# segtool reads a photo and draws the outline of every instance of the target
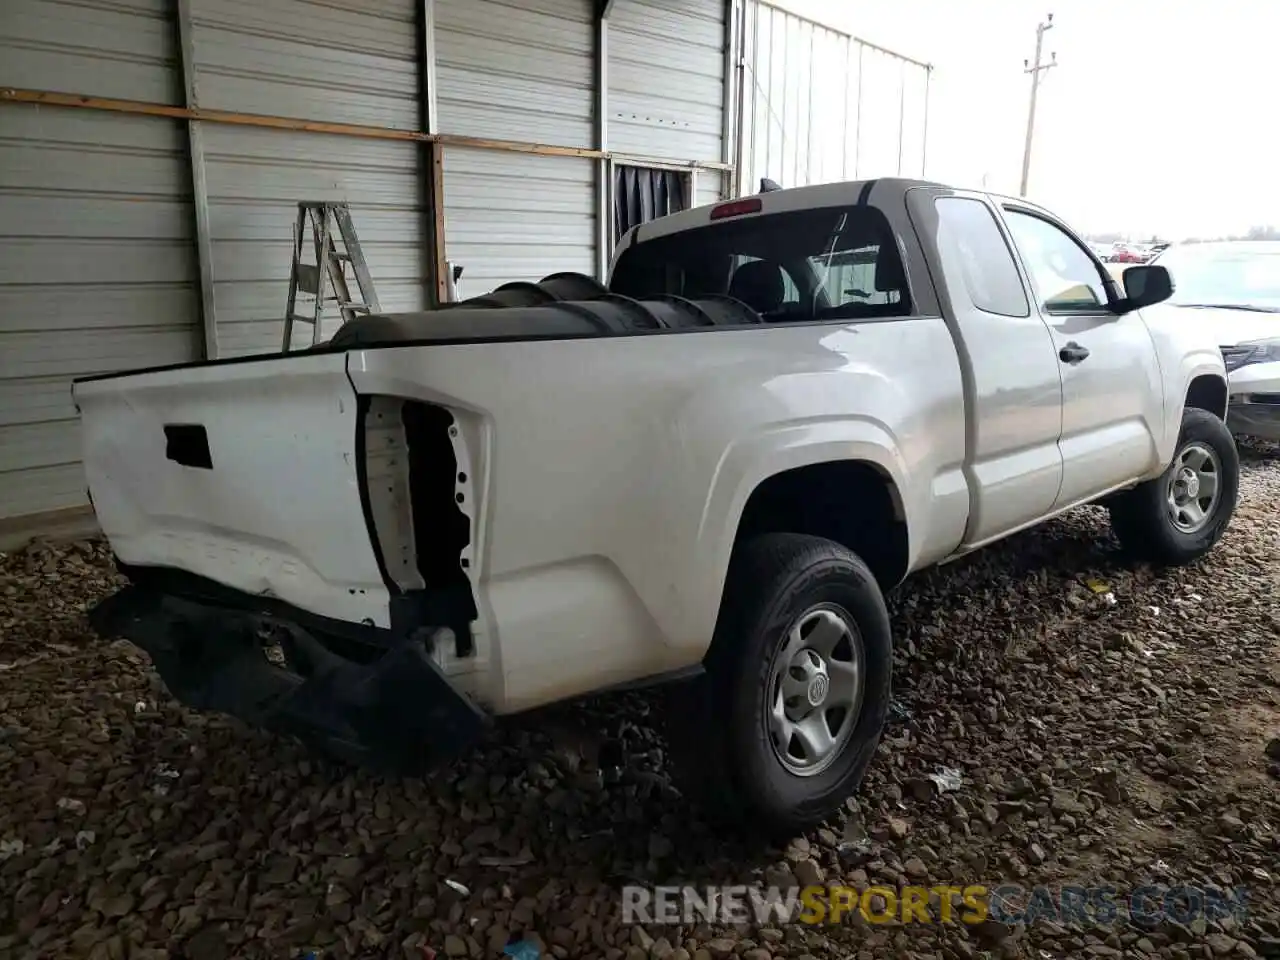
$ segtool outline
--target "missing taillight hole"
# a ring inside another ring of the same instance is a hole
[[[429,404],[407,401],[403,404],[403,421],[409,453],[409,479],[417,566],[428,591],[443,596],[466,597],[468,607],[475,605],[470,582],[464,571],[466,560],[462,555],[470,545],[470,519],[459,508],[466,496],[454,487],[465,475],[459,468],[452,438],[458,437],[458,429],[448,410]],[[468,624],[448,623],[456,635],[458,656],[470,655],[474,649]]]

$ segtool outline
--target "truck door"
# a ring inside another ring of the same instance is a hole
[[[963,546],[977,545],[1032,522],[1049,512],[1058,494],[1063,467],[1057,441],[1061,430],[1062,381],[1050,331],[1030,302],[1010,247],[992,205],[982,196],[921,190],[911,192],[912,215],[922,234],[934,234],[945,288],[939,292],[960,356],[965,392],[967,444],[966,473],[971,492],[970,513]]]
[[[1101,266],[1069,231],[1039,211],[1006,203],[1002,213],[1036,296],[1037,308],[1051,331],[1063,385],[1062,431],[1059,441],[1063,466],[1062,484],[1054,507],[1064,507],[1135,480],[1152,470],[1158,460],[1157,441],[1163,422],[1163,387],[1153,342],[1138,311],[1119,316],[1108,308],[1109,296]]]

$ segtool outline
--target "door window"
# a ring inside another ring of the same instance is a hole
[[[940,253],[961,277],[973,307],[988,313],[1010,317],[1028,317],[1030,311],[1025,291],[1012,254],[998,226],[993,211],[984,203],[975,199],[956,197],[942,197],[935,201],[940,227]]]
[[[1105,308],[1108,301],[1101,275],[1093,260],[1073,238],[1054,224],[1033,215],[1006,208],[1005,219],[1035,288],[1042,310],[1052,313],[1073,312],[1095,313]]]

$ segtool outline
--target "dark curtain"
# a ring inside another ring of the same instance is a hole
[[[614,194],[614,238],[615,242],[632,227],[689,208],[689,198],[685,195],[686,175],[681,171],[618,165],[615,169]]]

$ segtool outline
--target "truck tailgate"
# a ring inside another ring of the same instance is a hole
[[[345,353],[274,357],[161,370],[76,382],[72,392],[81,414],[83,458],[95,513],[118,558],[129,565],[178,568],[249,594],[278,598],[317,615],[388,626],[388,595],[372,545],[361,497],[357,396],[347,375]]]

